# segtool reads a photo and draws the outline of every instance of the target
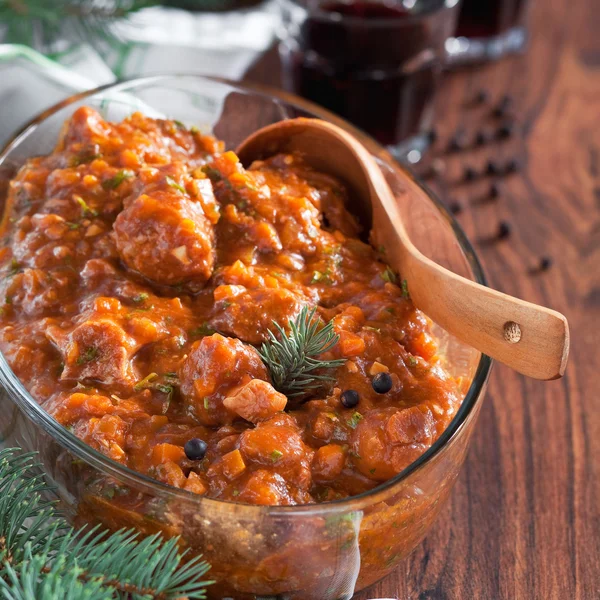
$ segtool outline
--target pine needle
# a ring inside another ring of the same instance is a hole
[[[55,503],[44,501],[41,496],[51,490],[41,475],[41,466],[34,461],[34,454],[18,454],[15,449],[0,450],[0,598],[15,600],[67,599],[72,600],[146,599],[150,600],[205,599],[205,589],[211,582],[202,580],[210,566],[198,557],[182,562],[187,553],[179,553],[178,538],[164,540],[160,534],[144,537],[134,530],[123,530],[111,534],[98,528],[86,528],[76,531],[58,514]]]
[[[269,329],[268,333],[269,339],[262,346],[259,353],[270,373],[274,387],[289,398],[298,398],[303,399],[321,387],[324,382],[333,380],[333,377],[322,372],[339,367],[345,363],[345,359],[323,360],[315,358],[332,349],[339,342],[339,335],[335,334],[332,321],[323,326],[319,318],[315,318],[316,308],[309,310],[305,305],[300,312],[296,319],[288,322],[290,333],[286,332],[282,326],[275,322],[273,324],[279,336]]]

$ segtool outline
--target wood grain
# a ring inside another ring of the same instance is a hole
[[[471,102],[478,89],[486,88],[497,101],[505,92],[513,95],[520,133],[515,140],[447,160],[448,173],[434,186],[444,200],[461,197],[466,207],[458,219],[476,245],[493,288],[555,309],[567,315],[571,329],[571,361],[563,380],[545,383],[530,380],[496,365],[467,461],[454,490],[451,501],[422,545],[396,572],[355,599],[394,598],[401,600],[573,600],[600,599],[600,12],[597,0],[540,0],[533,5],[529,53],[480,68],[449,74],[439,95],[438,120],[442,142],[459,126],[472,133],[482,123],[490,124],[489,106],[473,107]],[[495,202],[476,201],[485,195],[490,180],[462,186],[456,184],[466,163],[480,168],[488,158],[506,159],[515,155],[524,163],[522,172],[503,181],[501,197]],[[248,77],[265,83],[278,84],[274,52],[254,67]],[[507,240],[490,243],[501,219],[513,223],[513,235]],[[552,256],[555,264],[547,273],[529,274],[542,255]]]

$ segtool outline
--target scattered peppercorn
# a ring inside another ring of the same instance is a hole
[[[504,239],[509,238],[512,232],[512,228],[510,224],[506,221],[501,221],[498,226],[497,237],[499,239]]]
[[[392,388],[393,382],[392,378],[390,374],[386,372],[382,372],[375,375],[372,380],[372,386],[374,391],[379,394],[385,394],[389,392]]]
[[[207,443],[199,438],[192,438],[185,443],[184,447],[184,451],[188,459],[193,460],[202,460],[206,454],[207,448]]]
[[[520,170],[521,166],[521,165],[518,159],[510,159],[505,166],[505,173],[514,173]]]
[[[541,271],[546,271],[551,268],[553,264],[553,260],[551,257],[545,256],[540,259],[540,262],[539,267]]]
[[[450,140],[448,149],[451,152],[462,150],[467,147],[467,142],[466,135],[464,130],[457,130],[453,136]]]
[[[483,146],[491,142],[493,138],[492,133],[487,129],[482,129],[476,133],[475,144],[479,146]]]
[[[493,113],[495,117],[501,118],[507,116],[511,111],[513,100],[510,95],[504,95],[498,104],[494,109]]]
[[[464,169],[463,176],[465,181],[474,181],[478,176],[479,175],[476,169],[471,166],[466,166]]]
[[[484,89],[479,89],[476,94],[475,99],[476,103],[480,104],[484,104],[488,102],[490,98],[490,95],[488,91]]]
[[[340,396],[341,404],[346,408],[353,408],[357,406],[360,400],[360,396],[356,390],[349,389],[344,391]]]
[[[427,132],[427,138],[430,144],[434,144],[438,139],[439,135],[437,129],[433,128]]]
[[[456,200],[449,204],[449,209],[451,213],[456,215],[461,213],[463,209],[462,203],[460,201]]]
[[[497,175],[501,174],[501,169],[497,162],[493,160],[489,160],[487,163],[486,168],[486,173],[489,175]]]
[[[512,137],[514,133],[515,127],[513,123],[507,122],[500,126],[496,133],[497,139],[506,139]]]

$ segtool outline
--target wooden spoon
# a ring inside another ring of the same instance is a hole
[[[451,272],[424,256],[411,242],[404,227],[399,206],[382,172],[369,152],[356,138],[336,125],[321,120],[299,118],[276,123],[259,130],[246,139],[236,151],[245,166],[256,160],[267,158],[279,152],[300,151],[308,163],[316,169],[335,176],[344,182],[362,202],[358,216],[367,219],[371,213],[374,238],[385,246],[388,263],[405,278],[414,304],[443,328],[464,342],[529,377],[545,380],[560,378],[565,372],[569,351],[569,330],[566,318],[558,312],[509,296],[476,283]]]

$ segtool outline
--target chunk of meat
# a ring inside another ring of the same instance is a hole
[[[85,440],[91,446],[110,458],[123,464],[127,463],[127,456],[124,449],[126,441],[126,436],[128,427],[126,422],[118,416],[112,415],[105,415],[100,418],[93,417],[86,421],[82,421],[75,426],[74,431],[75,435]]]
[[[427,407],[417,406],[404,409],[394,407],[378,410],[371,410],[360,419],[350,438],[354,465],[357,470],[370,479],[378,481],[384,481],[398,474],[426,450],[436,437],[433,416]]]
[[[63,356],[64,368],[60,379],[64,381],[93,381],[105,385],[128,389],[134,384],[135,379],[130,360],[138,347],[136,340],[130,336],[116,323],[109,319],[97,319],[83,322],[68,333],[51,324],[47,329],[45,334],[57,347]]]
[[[315,481],[319,483],[327,482],[335,480],[341,473],[345,465],[346,456],[342,447],[337,444],[328,444],[320,448],[316,451],[312,466],[312,474]]]
[[[299,491],[290,486],[280,474],[272,472],[266,469],[260,469],[251,473],[247,480],[242,483],[237,482],[231,493],[225,493],[224,496],[236,501],[252,504],[265,505],[292,505],[309,502],[310,500],[308,493]]]
[[[257,423],[265,420],[271,417],[278,412],[283,411],[287,403],[287,398],[284,394],[278,393],[268,381],[254,379],[249,382],[240,388],[232,395],[224,399],[223,403],[226,408],[242,417],[244,419],[253,423]]]
[[[224,400],[233,390],[253,379],[268,380],[267,370],[256,350],[236,339],[224,337],[218,333],[195,342],[180,369],[181,392],[188,411],[203,425],[221,425],[232,422],[235,417],[224,405]]]
[[[287,483],[300,490],[309,491],[312,479],[310,467],[313,459],[314,451],[303,442],[301,430],[293,418],[285,412],[259,424],[255,428],[244,431],[241,435],[238,443],[241,452],[246,461],[276,472],[283,477]]]
[[[114,224],[117,249],[122,259],[128,267],[140,273],[153,282],[165,285],[182,285],[192,292],[199,291],[211,276],[214,264],[214,251],[215,237],[212,224],[205,214],[203,203],[188,196],[176,188],[156,189],[152,194],[141,194],[119,214]],[[202,186],[203,194],[211,196],[204,201],[214,202],[211,188]]]
[[[247,289],[242,286],[221,286],[215,290],[216,303],[214,316],[211,320],[212,326],[224,333],[235,336],[249,343],[258,344],[268,339],[268,330],[273,328],[273,321],[286,326],[289,320],[294,320],[298,315],[307,301],[301,296],[283,288]]]

